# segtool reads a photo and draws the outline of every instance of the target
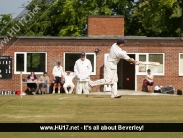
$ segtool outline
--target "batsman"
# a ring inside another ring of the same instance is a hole
[[[117,74],[117,65],[121,58],[133,64],[138,64],[138,61],[134,60],[134,59],[129,57],[126,52],[127,51],[122,50],[120,47],[124,46],[124,43],[127,42],[123,39],[118,39],[116,43],[114,43],[111,47],[110,52],[107,58],[107,59],[104,64],[104,79],[100,79],[95,81],[89,81],[89,87],[91,88],[95,86],[109,84],[112,86],[111,98],[121,98],[121,95],[118,95],[117,88],[118,77]]]

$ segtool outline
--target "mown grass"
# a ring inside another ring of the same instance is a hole
[[[169,96],[165,95],[159,96],[130,96],[132,95],[124,96],[119,99],[111,99],[110,96],[102,95],[91,95],[87,98],[83,95],[75,95],[57,94],[53,95],[49,94],[50,95],[40,95],[32,96],[34,95],[19,97],[21,96],[0,96],[0,123],[7,123],[9,122],[18,123],[34,122],[39,123],[103,123],[165,123],[176,123],[183,122],[183,96]],[[133,132],[131,133],[127,132],[123,133],[113,132],[115,133],[107,132],[102,133],[100,132],[95,133],[89,132],[69,132],[56,133],[58,132],[50,133],[47,132],[43,133],[6,133],[2,132],[4,133],[0,133],[0,137],[20,138],[27,137],[25,138],[34,137],[44,138],[49,137],[59,138],[66,137],[73,137],[78,138],[85,137],[89,138],[98,137],[111,137],[115,138],[122,137],[134,138],[146,137],[150,138],[167,137],[165,138],[174,137],[179,138],[183,133],[143,133],[141,132],[137,133]]]

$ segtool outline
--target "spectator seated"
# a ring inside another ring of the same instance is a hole
[[[143,80],[142,91],[147,92],[153,92],[154,82],[150,83],[145,79]]]
[[[46,93],[44,94],[49,93],[49,84],[50,80],[48,76],[47,77],[47,72],[44,72],[42,76],[39,77],[39,90],[38,91],[40,95],[41,93],[43,94]]]
[[[147,72],[146,78],[143,80],[142,91],[149,92],[153,92],[153,88],[152,90],[154,83],[154,75],[152,74],[150,69],[148,69]]]

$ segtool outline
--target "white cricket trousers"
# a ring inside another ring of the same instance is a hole
[[[76,94],[82,94],[82,90],[84,94],[89,94],[88,86],[88,82],[80,82],[78,81],[77,83]]]
[[[69,94],[67,93],[71,94],[72,93],[75,86],[73,83],[64,83],[63,87],[65,91],[65,93],[66,93]],[[69,90],[69,92],[67,88],[70,87]]]
[[[114,62],[105,61],[104,66],[104,79],[100,79],[95,81],[92,81],[91,85],[94,86],[104,85],[107,84],[111,84],[112,89],[111,96],[112,97],[118,96],[117,89],[117,84],[118,80],[117,73],[117,64],[112,63]]]

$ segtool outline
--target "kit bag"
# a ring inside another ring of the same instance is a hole
[[[161,93],[166,94],[174,94],[174,88],[172,87],[161,87],[160,91],[161,89]]]
[[[177,95],[182,95],[182,90],[178,89],[177,91]]]

